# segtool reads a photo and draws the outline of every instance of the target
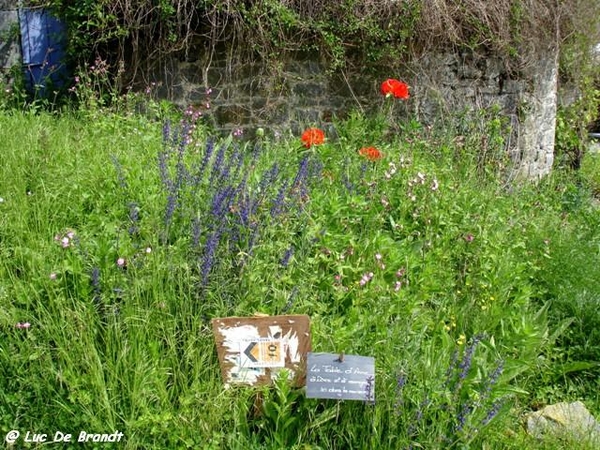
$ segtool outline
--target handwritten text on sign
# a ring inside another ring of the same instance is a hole
[[[340,359],[340,355],[328,353],[309,353],[307,359],[307,374],[306,385],[308,398],[322,398],[335,399],[358,400],[373,402],[375,390],[375,370],[374,358],[361,356],[345,355]]]

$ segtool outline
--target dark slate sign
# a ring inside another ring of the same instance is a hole
[[[370,357],[324,353],[313,353],[309,352],[307,356],[306,393],[307,398],[320,398],[350,400],[360,400],[370,402],[375,402],[375,365],[374,358]]]

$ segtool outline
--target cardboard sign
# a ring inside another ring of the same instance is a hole
[[[286,368],[297,386],[303,385],[305,380],[306,355],[310,350],[310,321],[307,315],[287,315],[285,316],[236,317],[212,319],[212,324],[223,378],[226,385],[233,383],[255,385],[270,384],[273,378],[281,369]]]
[[[370,357],[347,355],[338,355],[330,353],[308,353],[306,381],[306,397],[311,398],[319,398],[353,400],[360,400],[374,403],[375,397],[375,365],[374,358]]]

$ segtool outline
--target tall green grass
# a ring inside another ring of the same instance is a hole
[[[124,448],[464,448],[540,448],[519,429],[519,415],[535,403],[571,398],[570,385],[596,413],[600,410],[593,362],[598,353],[593,338],[599,318],[594,308],[600,289],[594,281],[600,241],[597,233],[599,218],[586,193],[568,179],[555,176],[536,184],[509,187],[497,173],[505,167],[499,122],[485,121],[459,129],[462,140],[445,129],[425,129],[414,123],[400,127],[391,137],[382,123],[357,116],[337,125],[325,145],[304,149],[297,138],[245,142],[210,136],[200,127],[194,131],[173,119],[168,128],[139,116],[78,116],[11,112],[0,115],[0,134],[5,145],[0,160],[0,430],[125,433]],[[376,360],[376,404],[309,399],[280,379],[273,388],[223,387],[210,324],[211,317],[257,314],[303,313],[311,316],[313,350],[374,356]],[[375,144],[385,156],[375,163],[359,157],[359,148]],[[486,157],[477,153],[485,134]]]

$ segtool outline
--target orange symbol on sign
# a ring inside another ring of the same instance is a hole
[[[243,351],[243,353],[248,359],[248,366],[261,367],[267,367],[272,366],[274,367],[281,366],[283,362],[281,345],[281,341],[251,341]]]

